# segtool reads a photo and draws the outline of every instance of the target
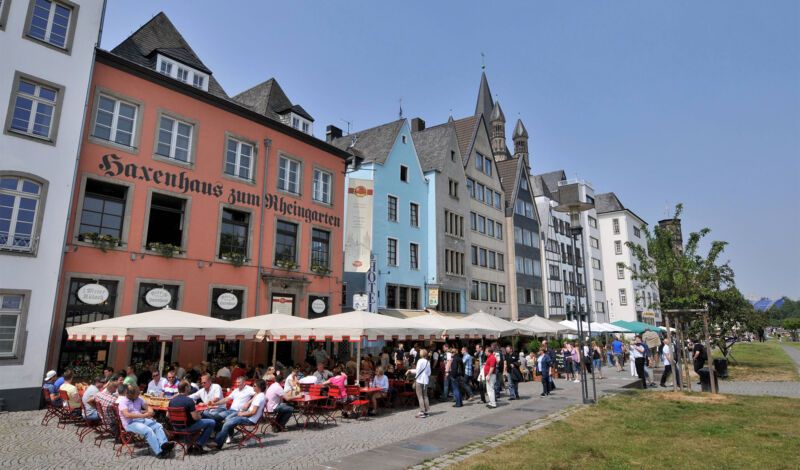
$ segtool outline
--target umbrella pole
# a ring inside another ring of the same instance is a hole
[[[277,364],[276,360],[277,346],[277,342],[275,341],[272,342],[273,349],[272,362],[272,366],[275,367],[276,367],[276,371],[277,373],[277,368],[276,364]]]
[[[359,341],[357,345],[357,368],[355,380],[355,385],[360,386],[360,373],[361,351],[361,339],[359,339]]]
[[[161,348],[159,366],[159,376],[163,376],[164,361],[165,353],[166,341],[162,341],[161,344]]]

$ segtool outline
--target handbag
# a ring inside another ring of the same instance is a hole
[[[480,370],[480,372],[477,378],[478,382],[480,382],[482,383],[486,381],[484,370],[482,367]]]

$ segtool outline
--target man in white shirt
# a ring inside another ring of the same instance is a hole
[[[220,385],[213,383],[210,374],[204,374],[201,378],[200,387],[198,391],[188,396],[195,401],[199,399],[202,403],[207,405],[209,408],[202,413],[202,418],[213,419],[217,424],[217,432],[221,429],[222,423],[227,415],[225,414],[228,410],[223,406],[218,408],[213,405],[214,402],[223,398],[223,394]]]
[[[217,371],[216,377],[225,377],[229,378],[231,377],[231,373],[230,369],[226,366],[223,366],[222,368]]]
[[[99,376],[94,378],[92,383],[85,391],[82,398],[85,410],[85,415],[88,420],[98,420],[99,416],[94,405],[95,405],[95,396],[104,385],[102,377]]]
[[[234,405],[238,404],[242,404],[242,397],[249,393],[251,393],[243,404],[243,408],[235,411],[226,419],[220,432],[218,432],[214,440],[217,444],[217,448],[221,449],[223,445],[227,440],[230,433],[239,425],[245,424],[246,425],[257,424],[262,416],[266,400],[265,392],[266,385],[264,379],[257,379],[254,384],[254,388],[244,386],[244,377],[239,377],[237,381],[238,388],[231,395],[238,391],[237,397],[233,399],[232,410]],[[229,400],[230,396],[224,400],[225,401]]]
[[[661,387],[666,387],[666,381],[669,376],[673,371],[673,364],[672,349],[670,345],[670,341],[668,338],[663,340],[663,347],[661,356],[661,360],[664,365],[664,370],[661,379],[660,383]],[[675,374],[675,380],[678,387],[680,387],[680,373]]]
[[[315,383],[318,385],[322,385],[324,382],[333,377],[333,374],[329,371],[325,369],[324,364],[317,363],[317,369],[312,376],[315,378]]]
[[[164,387],[168,385],[166,379],[160,376],[159,370],[155,368],[151,370],[152,376],[152,380],[148,384],[146,394],[151,396],[160,397],[164,395]]]
[[[237,377],[236,384],[237,388],[231,391],[231,393],[226,397],[215,401],[211,404],[218,405],[222,405],[230,401],[232,402],[228,412],[232,414],[246,409],[251,399],[256,393],[252,387],[246,385],[246,380],[244,376]]]

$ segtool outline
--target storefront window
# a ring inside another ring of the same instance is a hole
[[[101,372],[108,360],[109,343],[101,341],[68,341],[66,328],[96,321],[114,318],[118,282],[114,281],[99,281],[99,284],[106,288],[109,294],[105,302],[95,305],[85,304],[77,298],[77,291],[86,284],[95,284],[96,280],[86,279],[72,279],[70,283],[65,314],[64,328],[59,363],[59,369],[72,368],[80,378],[95,376],[97,372]]]

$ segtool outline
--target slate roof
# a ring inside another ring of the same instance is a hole
[[[291,111],[313,122],[315,120],[299,105],[293,105],[274,77],[240,93],[233,97],[234,100],[250,108],[259,113],[280,121],[280,116]]]
[[[477,115],[457,120],[453,122],[455,127],[459,150],[461,154],[464,165],[467,163],[469,156],[469,150],[475,134],[480,115]]]
[[[412,133],[412,137],[423,172],[434,171],[443,171],[446,159],[449,158],[450,151],[455,151],[459,153],[458,158],[461,158],[456,137],[456,130],[453,121],[449,121],[446,123],[428,128],[421,131]]]
[[[505,117],[500,105],[499,101],[495,103],[495,104],[492,110],[491,115],[489,122],[493,122],[497,121],[506,122]]]
[[[511,139],[515,139],[519,137],[522,137],[527,139],[529,137],[528,133],[521,120],[522,119],[518,119]]]
[[[489,119],[494,105],[485,72],[482,72],[477,101],[476,106],[475,115],[484,114],[485,119]]]
[[[208,68],[203,63],[171,22],[164,13],[160,12],[117,46],[110,52],[125,59],[153,70],[156,68],[157,54],[161,53],[210,75],[208,92],[214,95],[226,99],[230,99],[221,86],[215,79]]]
[[[391,122],[335,139],[331,144],[343,150],[350,151],[354,150],[364,157],[364,162],[372,162],[384,164],[390,153],[399,132],[406,121],[404,118],[396,121]],[[355,145],[351,148],[354,137],[356,140]]]
[[[566,173],[562,170],[558,170],[548,173],[544,173],[540,175],[543,182],[551,194],[558,192],[558,183],[561,181],[566,179]]]
[[[626,209],[618,198],[613,192],[609,192],[595,195],[595,208],[598,214],[619,211]]]
[[[535,175],[530,178],[532,190],[534,196],[543,196],[553,200],[553,196],[545,184],[541,175]]]

